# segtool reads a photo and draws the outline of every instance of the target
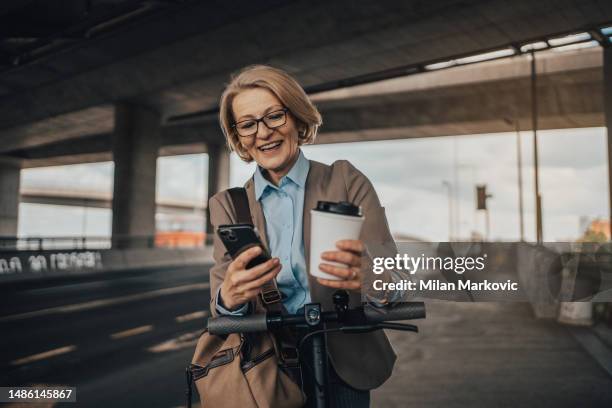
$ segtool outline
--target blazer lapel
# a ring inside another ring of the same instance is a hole
[[[317,201],[330,199],[324,192],[323,180],[325,177],[324,166],[319,163],[314,161],[310,161],[310,165],[309,172],[307,177],[303,213],[303,237],[305,248],[305,257],[309,283],[309,288],[312,301],[321,303],[325,310],[332,310],[332,295],[334,290],[318,283],[317,279],[310,273],[311,268],[317,268],[319,264],[310,266],[311,231],[311,210],[316,208]]]
[[[312,278],[309,272],[310,270],[310,259],[311,217],[310,211],[315,208],[320,195],[319,190],[319,185],[317,185],[317,171],[315,162],[311,161],[308,174],[305,185],[305,191],[303,213],[303,237],[305,254],[306,268],[310,278]]]
[[[255,198],[254,183],[252,176],[247,182],[245,186],[247,193],[251,214],[253,221],[254,225],[258,232],[263,243],[269,251],[269,244],[267,239],[265,218],[263,212],[260,202]]]

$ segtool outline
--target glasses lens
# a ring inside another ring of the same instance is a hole
[[[270,128],[278,127],[283,125],[285,123],[286,119],[286,115],[285,111],[280,110],[280,111],[271,112],[264,117],[264,121],[266,125]]]
[[[243,121],[236,123],[236,129],[239,135],[242,136],[248,136],[256,132],[257,130],[257,121],[253,120],[246,120],[248,121]]]

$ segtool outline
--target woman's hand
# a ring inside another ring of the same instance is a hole
[[[346,265],[346,267],[341,267],[325,263],[319,264],[319,269],[324,272],[342,278],[342,280],[332,280],[317,278],[317,281],[322,285],[338,289],[345,289],[357,291],[361,289],[362,282],[361,261],[361,257],[366,248],[361,240],[341,240],[336,243],[337,251],[327,251],[322,254],[322,260],[340,263]]]
[[[223,306],[229,310],[233,310],[255,298],[260,292],[263,285],[268,281],[275,278],[280,271],[282,267],[278,258],[273,258],[261,264],[249,269],[245,269],[248,263],[262,252],[261,247],[257,246],[245,251],[229,264],[224,280],[222,284],[220,293]]]

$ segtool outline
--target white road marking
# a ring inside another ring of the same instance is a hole
[[[151,331],[154,327],[151,325],[143,325],[145,326],[141,326],[130,329],[115,333],[114,333],[109,336],[113,339],[119,339],[128,337],[140,334]]]
[[[207,311],[195,311],[197,312],[190,313],[176,317],[175,320],[180,323],[197,319],[204,318],[209,315]]]
[[[48,315],[58,313],[68,313],[92,309],[105,306],[109,306],[161,296],[169,295],[191,291],[209,289],[210,283],[200,283],[198,284],[192,284],[162,289],[130,295],[113,298],[85,302],[77,304],[54,307],[28,312],[12,315],[0,317],[0,323],[13,321]]]
[[[21,365],[45,359],[59,355],[68,353],[74,351],[77,347],[73,345],[70,345],[39,353],[18,359],[14,360],[9,364],[14,365]]]
[[[176,338],[171,339],[158,344],[147,348],[147,351],[157,353],[171,351],[195,346],[203,330],[198,330],[196,331],[190,332],[183,334]]]

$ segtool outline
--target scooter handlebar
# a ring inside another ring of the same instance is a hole
[[[391,306],[377,307],[369,304],[364,306],[364,312],[366,319],[369,323],[380,323],[388,321],[408,320],[415,319],[425,318],[426,315],[424,302],[406,302],[402,303],[396,303]]]
[[[215,318],[208,318],[208,330],[210,334],[217,335],[224,335],[234,333],[259,332],[266,331],[268,327],[266,314],[252,314],[254,315],[238,316],[222,316]]]
[[[267,314],[254,314],[243,316],[223,316],[208,319],[208,330],[210,334],[217,335],[225,335],[233,333],[261,332],[269,329],[269,318]],[[407,302],[405,303],[397,303],[389,306],[377,307],[370,305],[365,305],[363,309],[365,320],[364,324],[376,324],[390,321],[407,320],[425,318],[425,306],[423,302]],[[331,320],[335,321],[338,317],[335,317]]]

